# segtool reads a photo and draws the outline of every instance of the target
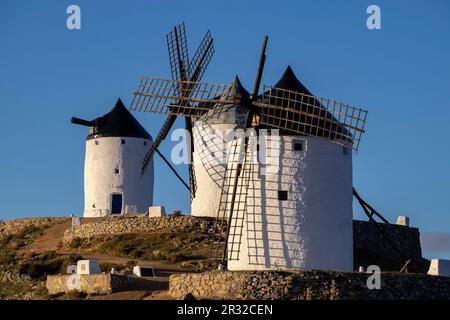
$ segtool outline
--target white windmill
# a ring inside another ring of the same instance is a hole
[[[217,231],[216,241],[211,244],[210,256],[223,263],[231,270],[308,269],[353,270],[352,215],[352,149],[356,151],[365,126],[366,111],[329,100],[313,96],[297,79],[289,66],[279,81],[274,87],[264,87],[263,93],[258,95],[265,60],[266,36],[253,90],[250,95],[236,78],[232,85],[212,84],[197,81],[193,76],[170,80],[142,77],[130,109],[136,111],[168,114],[172,125],[177,115],[194,119],[193,167],[190,171],[191,182],[192,214],[203,216],[217,216],[222,222]],[[250,129],[260,137],[265,130],[278,129],[279,135],[266,137],[265,143],[259,142],[259,147],[252,147],[254,139],[248,136],[233,140],[226,163],[214,162],[211,153],[219,142],[211,132],[236,128]],[[278,155],[278,171],[266,173],[266,164],[272,161],[260,161],[262,157],[270,157],[274,154]],[[176,59],[181,75],[185,74],[183,55],[177,54]],[[183,46],[183,42],[177,42],[177,52],[188,51]]]
[[[154,178],[152,162],[149,167],[150,169],[142,176],[140,170],[142,159],[152,145],[152,137],[139,123],[125,107],[119,98],[112,110],[108,113],[91,121],[84,120],[73,117],[71,123],[87,126],[91,129],[86,139],[86,147],[84,173],[84,217],[99,217],[130,212],[146,212],[153,201],[153,184]]]

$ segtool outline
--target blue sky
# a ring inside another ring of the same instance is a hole
[[[359,154],[354,156],[354,185],[363,197],[392,222],[399,215],[410,215],[412,226],[417,226],[428,237],[426,254],[450,257],[450,142],[450,1],[220,1],[148,1],[58,0],[24,1],[16,0],[0,2],[0,111],[2,143],[0,161],[0,219],[49,215],[81,214],[83,206],[83,172],[85,128],[70,124],[70,117],[94,118],[109,111],[119,96],[129,105],[140,75],[170,77],[164,36],[174,24],[186,21],[191,55],[206,30],[210,29],[215,39],[216,53],[204,79],[213,82],[230,82],[236,73],[249,90],[252,86],[263,35],[269,34],[266,66],[263,83],[274,84],[289,63],[303,83],[315,94],[369,109],[367,132],[363,138]],[[155,202],[164,204],[168,210],[180,209],[189,213],[189,194],[160,160],[156,160]],[[69,31],[66,27],[66,7],[71,4],[80,5],[82,12],[82,30]],[[366,9],[371,3],[381,6],[382,30],[366,29]],[[147,114],[134,114],[153,136],[157,132],[164,118]],[[167,156],[175,142],[166,141],[161,148]],[[355,206],[355,218],[364,219],[359,207]],[[186,177],[186,168],[180,166],[179,170]]]

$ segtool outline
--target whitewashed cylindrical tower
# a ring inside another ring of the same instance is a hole
[[[204,120],[196,121],[193,127],[194,150],[193,155],[193,160],[196,182],[196,192],[191,203],[191,212],[193,216],[213,217],[217,217],[217,213],[224,180],[226,155],[224,151],[225,147],[224,143],[228,134],[232,135],[237,128],[242,128],[245,121],[246,110],[244,107],[236,105],[225,106],[221,112],[216,115],[214,114]],[[239,78],[236,75],[230,95],[239,94],[248,98],[249,94],[240,82]]]
[[[196,185],[196,191],[191,203],[191,214],[195,216],[206,217],[216,217],[220,198],[225,169],[225,165],[221,163],[216,163],[215,159],[214,150],[219,151],[223,139],[213,137],[211,133],[215,130],[226,132],[227,125],[208,125],[200,122],[196,122],[193,127],[194,145],[193,159]]]
[[[353,270],[352,197],[352,150],[335,143],[324,137],[313,137],[297,135],[281,130],[279,135],[268,136],[259,142],[259,160],[250,166],[244,165],[244,172],[249,175],[245,211],[235,209],[228,241],[228,270],[281,270],[300,269]],[[220,175],[217,165],[208,168],[206,160],[196,164],[197,194],[192,203],[192,214],[216,216],[219,206],[224,167]],[[289,67],[275,87],[311,95],[309,91],[299,82]],[[210,150],[220,143],[203,135],[202,141],[194,136],[195,141],[194,162],[204,149]],[[227,119],[226,124],[211,123],[209,130],[229,127],[232,122]],[[206,133],[208,122],[201,126]],[[241,115],[242,111],[238,109],[234,113]]]
[[[84,217],[100,217],[115,214],[138,212],[147,212],[153,201],[153,183],[154,179],[153,164],[152,162],[143,176],[141,170],[143,160],[152,143],[152,139],[149,134],[130,113],[119,99],[113,109],[108,113],[92,121],[86,121],[74,118],[71,122],[90,126],[90,133],[86,140],[86,150],[84,172]]]
[[[352,209],[352,154],[339,145],[334,144],[322,138],[280,135],[279,137],[268,136],[265,145],[268,165],[254,164],[250,171],[246,202],[246,213],[236,210],[232,223],[228,246],[229,252],[228,270],[300,269],[353,270]]]

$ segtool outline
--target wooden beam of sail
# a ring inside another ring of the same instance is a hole
[[[212,84],[204,82],[169,80],[158,78],[154,78],[142,77],[138,89],[134,94],[143,99],[134,99],[134,102],[130,108],[133,111],[148,112],[160,114],[169,114],[198,116],[207,111],[218,104],[239,103],[236,99],[226,99],[220,97],[226,97],[231,87],[230,85],[218,84]],[[182,95],[178,94],[181,89]]]
[[[333,142],[357,151],[361,137],[364,130],[367,115],[367,111],[362,109],[353,107],[331,100],[273,87],[264,86],[264,92],[258,100],[252,103],[261,110],[260,117],[260,124],[278,128],[293,132],[299,134],[328,138]]]

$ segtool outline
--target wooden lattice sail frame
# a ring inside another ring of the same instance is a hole
[[[261,111],[259,119],[260,124],[285,130],[302,135],[321,137],[326,138],[337,144],[357,150],[364,130],[367,116],[367,111],[360,108],[353,107],[336,101],[274,87],[264,86],[264,92],[261,96],[260,101],[253,102]]]
[[[166,36],[170,67],[173,82],[172,83],[173,95],[177,98],[178,104],[183,105],[183,99],[191,96],[191,90],[196,87],[192,83],[200,81],[210,62],[215,51],[212,38],[211,33],[207,31],[195,53],[191,61],[189,58],[188,46],[184,22],[174,27]],[[177,115],[169,114],[166,119],[144,158],[142,163],[141,174],[144,174],[152,160],[155,153],[157,153],[164,158],[158,149],[159,146],[166,137],[175,122]],[[192,141],[188,147],[191,160],[189,164],[189,188],[191,200],[195,197],[196,189],[197,184],[192,162],[192,158],[194,145]],[[184,114],[185,128],[192,137],[192,123],[190,114]],[[136,104],[140,104],[142,96],[135,94],[132,106]],[[138,101],[135,100],[138,96]]]
[[[264,86],[264,93],[250,105],[255,111],[257,121],[253,121],[253,125],[258,125],[271,128],[276,128],[298,134],[326,138],[337,144],[350,148],[357,151],[363,134],[367,116],[367,111],[360,108],[353,107],[336,101],[274,87]],[[210,118],[212,115],[219,116],[224,106],[232,104],[244,104],[243,98],[239,96],[228,97],[232,86],[224,84],[213,84],[205,82],[181,81],[147,77],[142,77],[138,86],[138,90],[134,93],[134,99],[130,109],[134,111],[155,113],[160,115],[189,116],[199,119],[207,113]]]
[[[272,87],[263,85],[263,93],[258,96],[265,60],[265,53],[268,37],[264,39],[260,60],[253,90],[251,96],[243,96],[234,90],[236,84],[230,85],[199,82],[213,52],[212,43],[208,32],[198,50],[200,59],[194,56],[193,63],[188,61],[187,47],[180,49],[186,42],[183,24],[167,38],[171,62],[172,80],[148,77],[142,77],[129,110],[167,115],[167,119],[155,141],[154,150],[166,136],[178,116],[187,118],[201,119],[206,117],[219,116],[228,105],[241,105],[247,110],[243,128],[276,128],[289,133],[323,138],[357,152],[366,122],[367,111],[328,99],[312,96],[306,88],[298,86],[301,90],[297,91],[278,85]],[[245,216],[247,189],[249,183],[246,162],[248,147],[248,138],[245,138],[241,148],[244,155],[244,161],[235,165],[226,165],[223,181],[228,180],[223,187],[217,217],[221,222],[221,226],[217,231],[219,241],[210,247],[211,259],[223,261],[239,259],[242,228],[229,228]],[[152,149],[144,161],[144,166],[151,157]],[[194,71],[190,70],[192,65],[196,66]],[[220,245],[223,237],[224,245]]]

